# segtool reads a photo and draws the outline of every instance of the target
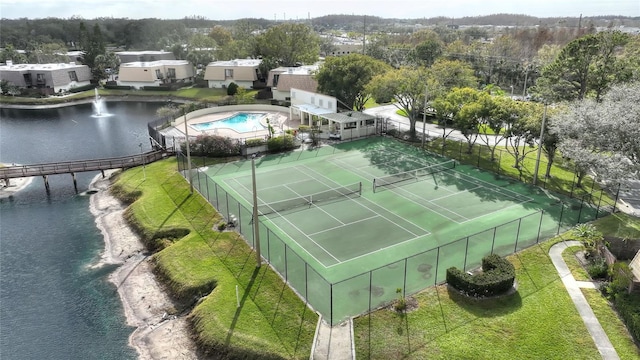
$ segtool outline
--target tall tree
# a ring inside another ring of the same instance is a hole
[[[564,47],[554,62],[543,68],[541,76],[538,80],[534,92],[549,91],[553,96],[552,100],[581,100],[591,91],[597,99],[613,84],[629,77],[627,73],[621,71],[621,63],[618,57],[618,52],[629,40],[629,35],[617,31],[586,35],[571,42]]]
[[[276,59],[280,66],[294,66],[299,63],[306,64],[311,64],[317,62],[320,50],[319,43],[319,37],[306,24],[286,23],[272,27],[262,34],[257,37],[256,42],[258,54],[264,57]]]
[[[318,71],[314,76],[318,83],[318,91],[322,93],[336,97],[346,107],[351,110],[362,111],[366,102],[371,98],[371,95],[365,91],[365,87],[374,76],[391,70],[390,66],[379,60],[374,59],[368,56],[359,54],[352,54],[345,56],[328,58],[321,66]]]
[[[8,60],[12,61],[15,64],[22,64],[27,63],[27,59],[25,55],[20,53],[16,50],[12,44],[7,44],[0,52],[0,62],[5,62]]]
[[[473,70],[468,63],[462,61],[454,60],[438,59],[427,71],[429,94],[430,98],[435,98],[445,95],[454,88],[462,88],[466,87],[477,88],[477,79],[474,75]]]
[[[396,70],[388,71],[383,74],[376,75],[363,90],[371,95],[378,102],[387,102],[393,98],[394,104],[398,109],[405,111],[410,122],[410,136],[415,138],[416,121],[424,108],[424,103],[427,80],[427,72],[425,68],[401,68]]]
[[[559,137],[559,147],[562,154],[574,161],[580,170],[579,185],[584,174],[590,171],[595,172],[601,180],[615,183],[638,177],[640,170],[640,83],[614,85],[599,104],[595,99],[588,99],[571,103],[568,110],[558,116],[558,120],[552,123],[551,131]]]

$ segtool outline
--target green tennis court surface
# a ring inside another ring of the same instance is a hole
[[[453,266],[469,269],[478,266],[482,257],[492,252],[505,255],[536,243],[540,238],[554,235],[558,230],[595,217],[595,211],[572,200],[547,195],[542,190],[464,165],[385,138],[372,138],[329,147],[256,159],[256,177],[262,254],[303,297],[333,322],[366,311],[374,296],[374,305],[395,299],[395,289],[401,288],[410,293],[444,280],[446,268]],[[252,182],[250,160],[221,165],[198,171],[198,177],[206,177],[199,189],[225,217],[238,219],[240,230],[251,245],[256,244],[251,220],[252,198]]]

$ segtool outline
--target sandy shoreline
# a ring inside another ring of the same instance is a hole
[[[116,264],[120,265],[108,278],[116,286],[123,306],[128,325],[136,328],[129,338],[129,343],[137,352],[140,359],[197,359],[195,345],[190,338],[184,315],[177,316],[172,300],[167,296],[151,271],[150,259],[142,244],[126,223],[122,215],[125,208],[120,202],[108,193],[112,172],[108,172],[104,180],[99,173],[88,188],[97,192],[90,197],[90,211],[95,216],[97,226],[103,234],[105,242],[105,249],[99,262],[93,266],[98,267],[108,264]]]

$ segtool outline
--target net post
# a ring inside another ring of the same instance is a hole
[[[376,178],[374,178],[373,181],[373,193],[377,192],[376,191]],[[617,201],[617,196],[616,199]]]
[[[363,194],[362,193],[362,182],[359,182],[358,196],[359,195]]]

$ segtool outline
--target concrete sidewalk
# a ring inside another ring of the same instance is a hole
[[[353,347],[354,342],[352,320],[350,319],[333,327],[321,318],[318,323],[311,356],[310,360],[355,360],[355,355]]]
[[[576,281],[562,257],[562,252],[570,246],[582,245],[577,241],[568,241],[556,244],[551,247],[549,254],[554,265],[559,274],[561,279],[585,324],[597,348],[603,359],[608,360],[614,360],[619,359],[618,355],[580,289],[581,287],[596,288],[593,282],[581,282]]]

